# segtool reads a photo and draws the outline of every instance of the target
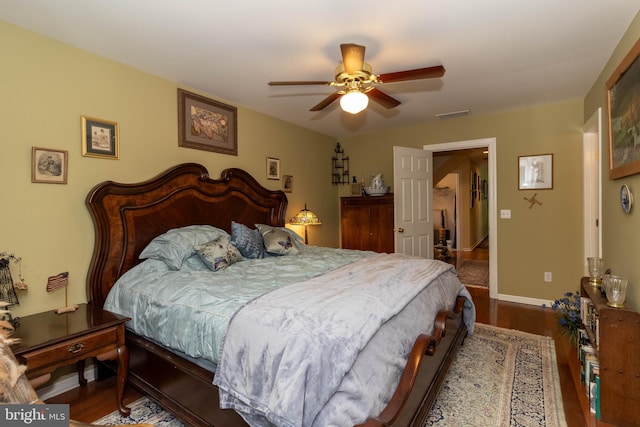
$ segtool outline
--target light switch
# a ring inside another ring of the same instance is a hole
[[[500,210],[500,218],[503,219],[510,219],[511,217],[511,210],[505,209],[507,210]]]

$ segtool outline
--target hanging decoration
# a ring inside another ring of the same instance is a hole
[[[525,199],[528,203],[529,201],[529,209],[531,209],[533,208],[535,204],[542,205],[542,202],[541,202],[536,199],[537,193],[536,193],[530,198],[524,197],[524,201]]]

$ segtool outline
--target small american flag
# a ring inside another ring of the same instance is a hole
[[[46,291],[49,292],[53,291],[53,290],[67,286],[68,282],[68,278],[69,272],[64,272],[57,275],[48,277],[48,279],[46,287]]]

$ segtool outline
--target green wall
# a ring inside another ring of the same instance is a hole
[[[609,142],[608,113],[606,101],[606,82],[630,50],[640,37],[640,13],[634,19],[623,37],[613,52],[602,72],[585,98],[584,107],[584,121],[588,120],[596,111],[599,107],[603,108],[603,150],[601,158],[602,178],[602,216],[601,220],[603,237],[602,246],[603,251],[602,256],[606,268],[611,268],[613,273],[627,277],[629,281],[627,296],[627,300],[636,310],[640,309],[640,265],[638,257],[640,253],[640,215],[638,211],[640,203],[640,175],[638,174],[613,180],[608,180],[609,160]],[[635,197],[635,203],[629,215],[623,213],[620,207],[619,195],[621,184],[627,184]]]
[[[498,294],[516,296],[523,300],[554,300],[567,291],[576,290],[582,273],[582,144],[583,104],[578,100],[485,116],[470,116],[391,130],[387,132],[350,138],[341,140],[346,152],[350,157],[352,170],[359,176],[382,171],[387,185],[393,185],[392,147],[396,145],[421,148],[426,144],[432,144],[495,137],[497,162],[497,209],[511,209],[512,220],[498,219],[497,239],[498,259]],[[531,209],[523,197],[529,197],[535,192],[518,190],[518,156],[553,153],[554,175],[553,190],[536,190],[538,200],[544,203]],[[545,271],[553,272],[553,281],[549,283],[543,280]]]
[[[45,287],[47,277],[65,271],[70,272],[69,303],[86,302],[85,279],[94,243],[93,226],[84,202],[86,195],[93,186],[104,180],[134,182],[147,179],[178,163],[197,162],[207,167],[211,177],[216,178],[225,167],[244,168],[269,189],[281,189],[282,181],[266,180],[266,156],[280,158],[281,173],[294,176],[293,192],[289,194],[288,219],[303,208],[305,202],[324,222],[310,231],[310,243],[315,245],[338,246],[338,211],[334,208],[338,190],[329,183],[330,161],[335,144],[335,139],[269,117],[238,105],[238,157],[177,146],[177,85],[173,83],[7,24],[0,23],[0,129],[2,152],[0,159],[0,181],[3,187],[0,215],[0,250],[22,257],[22,272],[30,290],[20,295],[21,305],[12,309],[18,316],[60,307],[65,304],[64,290],[46,294]],[[81,156],[81,115],[118,122],[120,129],[120,160],[113,160]],[[33,146],[69,151],[68,185],[31,183],[31,151]],[[12,264],[13,278],[17,282],[18,268]],[[300,226],[291,226],[296,232],[304,233]]]

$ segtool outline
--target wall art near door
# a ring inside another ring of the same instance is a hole
[[[608,105],[609,139],[609,150],[610,154],[609,169],[609,179],[615,179],[634,174],[640,172],[640,41],[639,39],[617,68],[606,84]]]
[[[518,161],[519,180],[518,189],[521,190],[544,189],[553,189],[553,154],[543,154],[541,155],[519,156]]]

